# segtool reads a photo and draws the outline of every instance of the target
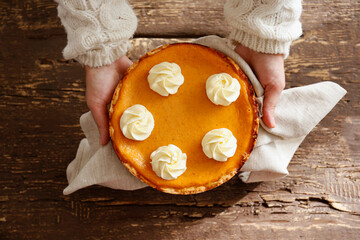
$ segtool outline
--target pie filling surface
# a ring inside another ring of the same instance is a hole
[[[252,88],[246,77],[235,63],[224,55],[210,48],[195,44],[181,43],[179,44],[166,45],[152,51],[141,58],[130,67],[115,91],[110,111],[110,133],[114,148],[120,159],[129,170],[140,179],[151,186],[165,192],[179,194],[189,194],[201,192],[215,187],[228,180],[238,172],[248,158],[254,146],[258,128],[258,121],[257,106]],[[187,170],[175,180],[166,180],[158,177],[152,169],[150,156],[152,152],[160,147],[171,144],[179,147],[187,156]],[[141,104],[152,113],[155,125],[151,135],[143,141],[130,140],[123,135],[120,128],[120,119],[124,111],[135,104]],[[150,70],[153,66],[162,62],[178,63],[185,81],[174,95],[162,96],[150,89],[147,78]],[[237,148],[234,156],[223,162],[216,161],[207,157],[203,151],[201,143],[205,134],[214,129],[227,128],[232,132],[237,141]],[[220,73],[226,73],[237,79],[241,86],[240,95],[236,101],[227,106],[216,105],[210,101],[207,95],[205,85],[209,76]]]

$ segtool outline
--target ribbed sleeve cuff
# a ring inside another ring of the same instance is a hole
[[[270,39],[264,39],[252,34],[242,31],[238,29],[233,29],[229,36],[230,39],[235,41],[241,44],[246,47],[258,52],[273,54],[284,54],[284,58],[287,58],[289,54],[291,42],[292,41],[286,42]]]
[[[127,40],[123,40],[125,41],[121,41],[105,45],[100,49],[95,49],[89,50],[86,54],[80,55],[74,58],[80,63],[80,64],[89,66],[90,67],[100,67],[102,66],[111,64],[122,56],[126,54],[126,53],[131,47],[131,43]]]

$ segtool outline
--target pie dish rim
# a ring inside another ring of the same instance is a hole
[[[126,80],[127,76],[146,58],[159,52],[171,46],[178,45],[195,45],[203,47],[215,53],[228,62],[240,78],[241,79],[246,82],[248,96],[250,104],[253,108],[253,113],[254,117],[251,136],[253,140],[249,152],[244,152],[241,156],[241,165],[227,174],[220,177],[218,180],[210,182],[205,185],[180,188],[164,187],[155,184],[141,174],[132,166],[130,162],[123,157],[117,145],[112,140],[113,147],[118,157],[123,164],[132,174],[143,182],[156,189],[165,193],[186,195],[204,192],[217,187],[228,181],[237,174],[248,159],[255,145],[258,134],[259,124],[260,119],[259,116],[259,108],[253,87],[248,78],[238,65],[230,58],[223,53],[210,47],[195,43],[180,42],[182,43],[165,44],[150,51],[141,57],[130,66],[124,74],[122,79],[119,82],[114,92],[110,106],[109,113],[109,131],[111,139],[114,139],[115,133],[111,120],[114,112],[114,108],[118,101],[123,80]]]

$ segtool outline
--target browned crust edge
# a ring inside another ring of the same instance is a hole
[[[252,129],[252,136],[254,140],[252,145],[247,152],[243,153],[242,158],[242,163],[240,167],[219,178],[216,182],[209,183],[207,186],[201,186],[185,188],[169,188],[161,187],[157,186],[151,182],[146,178],[137,172],[137,170],[128,162],[124,159],[118,148],[113,141],[113,145],[114,149],[123,165],[136,177],[145,183],[154,188],[165,193],[186,195],[191,194],[195,194],[203,192],[217,187],[221,185],[232,178],[236,174],[240,171],[241,168],[248,159],[255,145],[258,134],[259,122],[259,113],[258,104],[255,97],[255,93],[251,83],[238,65],[230,58],[224,54],[212,48],[202,45],[194,43],[175,43],[173,44],[169,44],[163,45],[147,53],[141,57],[135,62],[128,69],[125,73],[122,79],[117,86],[114,92],[109,111],[109,129],[110,137],[113,138],[114,136],[114,129],[112,126],[111,120],[113,115],[114,108],[119,98],[120,92],[122,85],[122,81],[126,80],[128,74],[132,72],[136,67],[143,59],[156,53],[170,46],[177,45],[195,45],[207,48],[217,54],[222,58],[226,59],[236,71],[242,80],[247,81],[248,84],[246,84],[247,88],[248,96],[250,96],[250,101],[253,108],[254,118]]]

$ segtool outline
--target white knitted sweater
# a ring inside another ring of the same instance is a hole
[[[97,67],[110,64],[127,52],[130,46],[129,40],[133,35],[136,30],[137,24],[137,19],[131,7],[126,0],[54,0],[59,3],[58,8],[58,14],[67,33],[68,42],[63,52],[65,59],[75,59],[82,64],[92,67]],[[258,52],[271,53],[280,53],[288,56],[291,42],[300,36],[302,32],[301,25],[299,19],[302,11],[301,0],[228,0],[224,6],[225,19],[232,28],[229,38],[238,42]]]

